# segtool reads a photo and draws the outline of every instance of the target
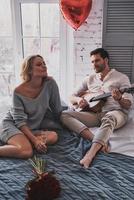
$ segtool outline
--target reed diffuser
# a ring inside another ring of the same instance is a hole
[[[36,176],[33,180],[28,181],[28,182],[26,185],[26,189],[27,193],[26,200],[52,200],[58,197],[60,193],[61,189],[59,181],[56,178],[52,172],[45,172],[46,162],[41,158],[34,157],[34,159],[30,159],[30,161],[33,167],[33,170]]]

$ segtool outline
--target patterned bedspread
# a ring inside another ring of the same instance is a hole
[[[41,155],[37,155],[44,158],[47,162],[47,170],[55,170],[57,179],[59,179],[62,188],[60,197],[56,200],[134,200],[134,158],[132,157],[114,153],[107,154],[101,153],[98,154],[92,165],[89,169],[84,169],[78,164],[82,154],[83,145],[86,146],[87,142],[81,139],[70,133],[66,130],[59,132],[60,136],[59,141],[56,145],[49,147],[47,154]],[[26,194],[25,187],[26,183],[34,177],[32,170],[31,164],[28,160],[16,159],[0,158],[0,200],[24,200]]]

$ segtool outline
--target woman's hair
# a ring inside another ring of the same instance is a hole
[[[36,57],[39,57],[43,59],[43,57],[39,55],[31,55],[33,56],[29,56],[25,59],[24,60],[22,64],[21,72],[20,76],[21,76],[23,81],[26,82],[28,82],[31,78],[32,68],[33,62]]]

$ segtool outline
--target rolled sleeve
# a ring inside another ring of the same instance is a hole
[[[122,84],[120,89],[124,89],[127,88],[125,89],[131,88],[131,84],[128,77],[125,75],[124,75],[122,79]],[[124,92],[122,96],[122,97],[131,101],[131,104],[133,104],[133,97],[131,93],[130,91],[130,93],[126,92]],[[128,89],[128,91],[129,91],[129,90]]]

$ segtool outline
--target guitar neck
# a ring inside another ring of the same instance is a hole
[[[106,98],[111,96],[111,92],[106,93],[101,95],[99,95],[90,99],[90,102],[101,100],[106,99]]]
[[[105,100],[106,98],[111,96],[111,92],[107,92],[109,93],[105,93],[101,95],[99,95],[95,97],[91,98],[89,102],[97,101],[101,100]],[[134,93],[134,87],[129,87],[131,88],[125,88],[120,90],[121,93],[127,92],[128,93]]]

